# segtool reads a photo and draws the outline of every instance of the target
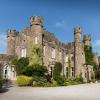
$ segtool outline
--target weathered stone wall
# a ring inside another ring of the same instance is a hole
[[[78,27],[74,29],[74,39],[75,43],[74,47],[75,51],[74,50],[75,54],[75,76],[78,77],[82,71],[81,71],[83,66],[85,63],[85,57],[83,45],[81,37],[81,32],[82,32],[80,27]]]
[[[85,73],[86,69],[84,69],[85,59],[84,50],[83,46],[84,48],[83,42],[81,38],[81,28],[75,28],[74,33],[74,42],[72,43],[68,43],[68,44],[60,42],[53,34],[44,29],[43,24],[43,18],[42,18],[38,16],[32,16],[30,19],[30,26],[29,28],[25,28],[21,31],[23,32],[18,32],[14,30],[8,32],[7,39],[8,47],[8,55],[14,55],[18,57],[18,59],[21,58],[22,49],[25,48],[26,48],[26,56],[29,57],[30,51],[30,45],[31,43],[40,44],[41,46],[41,63],[48,67],[49,70],[49,66],[51,66],[55,64],[55,62],[61,62],[63,66],[62,75],[63,73],[66,77],[66,67],[68,67],[68,59],[70,59],[71,67],[71,76],[72,74],[72,68],[74,71],[74,75],[78,77],[81,72]],[[52,58],[52,48],[56,49],[55,50],[55,58]],[[84,42],[88,45],[90,44],[90,41],[88,41]],[[43,55],[44,50],[43,48],[45,45],[45,55]]]

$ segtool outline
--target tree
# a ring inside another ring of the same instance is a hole
[[[19,59],[20,60],[14,59],[12,62],[12,64],[15,68],[18,75],[20,75],[24,72],[23,71],[25,68],[26,67],[29,65],[29,58],[28,57],[26,58],[23,57]]]
[[[32,65],[25,68],[24,69],[22,74],[29,76],[34,76],[32,77],[36,76],[40,77],[44,77],[45,73],[47,73],[47,68],[48,67],[37,64],[34,64],[36,65]]]
[[[92,65],[94,70],[95,71],[97,67],[96,63],[93,58],[93,54],[92,47],[90,46],[84,46],[85,56],[86,61],[86,65]]]

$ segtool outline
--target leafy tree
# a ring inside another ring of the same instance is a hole
[[[19,59],[20,60],[15,59],[12,61],[12,65],[14,65],[16,70],[17,74],[20,75],[23,73],[24,68],[26,68],[29,64],[29,58],[25,58],[23,57]]]
[[[32,65],[25,68],[22,74],[29,76],[35,76],[42,77],[46,74],[44,73],[47,73],[47,68],[48,67],[44,66],[38,64],[34,64],[36,65]]]
[[[97,66],[96,63],[93,58],[94,54],[93,56],[92,47],[90,46],[84,46],[85,56],[86,61],[86,65],[92,65],[95,72]]]

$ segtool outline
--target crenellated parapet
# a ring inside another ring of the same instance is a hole
[[[91,45],[91,37],[88,33],[87,35],[84,35],[83,39],[84,45],[89,46]]]
[[[82,28],[81,27],[77,27],[75,28],[74,29],[74,34],[81,33],[82,33]]]
[[[31,27],[33,25],[38,25],[43,26],[43,18],[40,16],[31,16],[30,19],[30,23]]]
[[[18,33],[15,29],[11,29],[7,31],[7,37],[16,37]]]

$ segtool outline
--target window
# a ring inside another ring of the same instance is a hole
[[[68,56],[65,57],[65,62],[68,62]]]
[[[51,53],[52,58],[55,58],[55,50],[56,49],[52,48]]]
[[[66,67],[66,79],[68,79],[68,67]]]
[[[46,46],[43,46],[43,56],[45,56],[45,52]]]
[[[21,51],[21,57],[26,57],[26,48],[23,48]]]
[[[72,67],[72,77],[74,77],[74,67]]]
[[[35,37],[35,44],[38,44],[38,39],[39,38]]]
[[[85,73],[85,78],[87,78],[87,73]]]

